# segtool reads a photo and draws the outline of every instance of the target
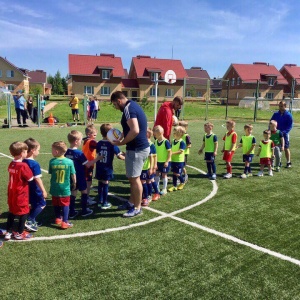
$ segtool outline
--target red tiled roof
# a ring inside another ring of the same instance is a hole
[[[123,89],[124,88],[137,88],[138,90],[139,86],[139,85],[136,79],[122,79],[121,81]]]
[[[188,76],[182,64],[181,60],[167,59],[162,59],[152,58],[148,56],[136,56],[138,57],[133,57],[132,62],[137,74],[137,78],[148,77],[149,75],[149,71],[151,70],[155,70],[159,72],[161,72],[161,76],[163,79],[165,74],[167,70],[172,70],[175,72],[177,80],[178,79],[183,79]]]
[[[47,81],[47,77],[46,72],[45,72],[42,70],[37,70],[35,71],[29,71],[28,74],[29,78],[30,76],[29,81],[31,83],[46,83]]]
[[[198,68],[192,67],[194,68],[184,70],[187,72],[188,77],[186,81],[187,85],[192,85],[190,84],[197,85],[205,85],[207,84],[207,80],[211,78],[210,77],[207,71],[200,68]]]
[[[231,65],[223,77],[225,80],[227,77],[227,75],[231,68],[235,68],[234,69],[243,82],[256,82],[257,80],[261,80],[262,76],[277,76],[277,79],[276,79],[279,84],[289,84],[286,80],[282,75],[276,68],[274,65],[269,65],[265,63],[256,63],[252,64],[231,64]]]
[[[99,68],[104,70],[106,66],[109,69],[113,68],[113,77],[124,77],[125,74],[121,58],[113,55],[104,54],[97,56],[87,55],[83,55],[69,54],[69,75],[99,75]]]
[[[285,64],[280,70],[281,73],[283,73],[285,69],[289,74],[290,74],[292,78],[296,79],[300,79],[300,66],[298,66],[294,64]]]

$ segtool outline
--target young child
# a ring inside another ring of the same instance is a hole
[[[224,142],[224,145],[222,151],[223,155],[223,159],[226,163],[226,166],[227,172],[223,177],[226,179],[232,178],[232,167],[231,162],[235,151],[237,140],[237,135],[235,131],[234,130],[235,126],[235,122],[233,120],[230,120],[226,121],[226,127],[227,131],[223,138]]]
[[[260,158],[260,171],[258,172],[258,176],[261,177],[263,176],[264,167],[267,166],[269,172],[269,176],[273,176],[272,168],[271,163],[271,159],[274,158],[274,143],[270,138],[271,134],[270,130],[265,130],[264,129],[263,134],[264,139],[260,141],[259,145],[259,149],[257,154]]]
[[[243,135],[240,141],[240,144],[236,147],[238,148],[242,147],[243,153],[243,162],[245,163],[244,172],[240,177],[244,179],[248,177],[252,176],[252,173],[250,165],[253,159],[256,144],[256,140],[254,136],[252,135],[253,127],[251,124],[245,124],[244,127],[245,135]]]
[[[218,144],[218,140],[216,135],[212,131],[214,126],[212,123],[208,122],[204,124],[204,128],[205,134],[203,138],[203,143],[201,147],[198,152],[199,155],[202,154],[204,148],[205,151],[204,158],[206,162],[207,166],[207,175],[211,180],[215,180],[216,178],[216,169],[215,158],[217,154]]]
[[[96,173],[95,177],[98,181],[98,192],[99,198],[98,203],[98,207],[102,209],[107,209],[111,207],[111,204],[107,201],[108,195],[109,185],[109,181],[113,179],[113,160],[115,155],[120,159],[125,160],[125,156],[123,154],[120,150],[118,146],[112,145],[107,138],[107,132],[112,128],[111,124],[101,124],[100,131],[102,136],[102,140],[97,143],[96,152],[98,156],[96,159],[97,160],[96,165]]]
[[[47,193],[44,187],[43,182],[41,178],[42,176],[41,169],[39,163],[35,159],[39,154],[40,148],[40,144],[34,138],[29,138],[23,142],[28,146],[27,157],[24,161],[29,167],[33,173],[34,179],[29,184],[29,200],[31,207],[29,216],[25,224],[26,228],[31,231],[38,231],[38,226],[36,221],[36,217],[42,212],[46,205],[45,197],[47,197]]]
[[[49,163],[49,169],[48,171],[51,176],[50,183],[50,193],[52,196],[52,204],[54,208],[55,218],[55,224],[60,225],[62,229],[67,229],[73,227],[73,224],[68,221],[70,201],[71,189],[71,180],[73,185],[72,190],[76,185],[76,174],[73,161],[65,157],[64,155],[67,150],[66,144],[62,141],[52,143],[52,154],[54,158],[51,159]]]
[[[160,175],[161,175],[163,186],[162,191],[161,189],[160,195],[164,195],[167,194],[167,186],[168,180],[167,175],[170,169],[171,153],[172,155],[170,142],[164,137],[164,129],[159,125],[158,125],[153,128],[153,133],[156,140],[155,141],[155,145],[157,156],[157,170],[155,180],[158,188],[159,190]]]
[[[173,173],[173,186],[167,190],[171,192],[178,190],[182,190],[184,187],[184,179],[182,175],[184,164],[184,151],[186,147],[186,145],[182,138],[185,133],[185,132],[184,128],[180,126],[176,126],[173,130],[173,134],[174,138],[172,141],[171,152],[172,150],[171,163],[171,170]],[[180,183],[177,188],[177,179],[179,179]]]
[[[270,139],[274,142],[274,151],[275,159],[272,159],[272,167],[276,169],[274,170],[277,172],[280,172],[282,151],[284,151],[284,143],[285,145],[283,133],[279,130],[277,128],[277,121],[271,119],[270,124],[271,135]]]
[[[18,240],[24,240],[32,237],[32,235],[25,231],[25,224],[29,211],[29,182],[33,180],[33,176],[32,172],[26,163],[23,162],[27,155],[28,146],[24,143],[20,142],[15,142],[10,145],[9,150],[11,154],[14,158],[12,162],[8,165],[9,180],[8,187],[8,203],[9,211],[7,221],[7,231],[4,238],[6,240],[10,240],[12,236]],[[17,217],[19,220],[17,232],[13,232],[14,226],[14,219]]]
[[[42,117],[43,120],[45,116],[44,115],[44,111],[46,104],[45,97],[41,96],[40,105],[40,106]]]
[[[190,153],[191,143],[191,139],[188,133],[187,132],[188,126],[188,122],[184,121],[179,121],[179,126],[181,126],[185,129],[186,133],[184,134],[183,138],[182,138],[186,145],[185,154],[185,158],[184,165],[188,164],[187,163],[187,160],[188,156]],[[184,182],[185,184],[188,180],[188,176],[187,171],[185,166],[183,169],[183,172]]]
[[[96,153],[97,141],[96,143],[97,129],[93,126],[95,125],[89,125],[85,128],[85,132],[86,136],[83,140],[83,143],[82,150],[88,161],[93,161],[96,157]],[[87,185],[88,205],[92,205],[96,203],[96,201],[94,201],[94,198],[90,197],[90,193],[92,182],[93,175],[94,165],[93,165],[89,167],[85,166],[85,172]]]
[[[147,137],[149,144],[150,148],[150,152],[148,157],[144,164],[141,176],[141,180],[143,187],[143,193],[142,206],[148,206],[149,202],[153,201],[157,201],[160,197],[157,185],[154,179],[155,174],[157,166],[157,162],[156,151],[155,145],[151,142],[151,138],[153,134],[152,128],[148,128],[147,131]],[[152,187],[154,190],[154,194],[152,198],[152,195]]]
[[[72,130],[68,135],[68,141],[70,145],[64,156],[74,161],[74,165],[76,172],[76,189],[72,190],[70,201],[70,207],[69,218],[74,219],[78,215],[78,211],[75,210],[75,202],[78,189],[81,193],[81,210],[82,208],[81,215],[82,217],[86,217],[92,214],[93,210],[89,209],[87,206],[87,201],[88,197],[87,192],[87,184],[85,174],[85,165],[88,161],[83,152],[77,148],[82,144],[82,137],[83,137],[82,133],[76,130]]]

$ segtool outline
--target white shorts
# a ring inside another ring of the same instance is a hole
[[[150,147],[144,149],[139,151],[133,150],[127,150],[126,152],[125,159],[126,175],[128,178],[132,178],[139,177],[141,174],[143,166],[145,161],[149,155],[150,151]]]

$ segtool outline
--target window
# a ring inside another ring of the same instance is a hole
[[[253,97],[257,98],[256,97],[256,92],[253,92]],[[260,91],[258,97],[261,97],[261,94]]]
[[[157,78],[157,81],[159,77],[159,73],[152,72],[151,71],[150,76],[151,81],[156,81]]]
[[[10,78],[13,77],[14,77],[14,71],[12,70],[7,70],[6,73],[6,77]]]
[[[84,94],[94,94],[94,87],[92,86],[84,86]]]
[[[274,78],[269,78],[268,80],[268,84],[269,86],[273,86],[274,84]]]
[[[234,86],[235,84],[235,78],[232,78],[231,82],[231,86]]]
[[[2,77],[2,70],[0,70],[0,77]]]
[[[237,77],[237,85],[240,85],[240,77]]]
[[[102,70],[102,79],[110,79],[110,71],[108,70]]]
[[[274,98],[274,93],[266,93],[266,97],[265,98],[269,100],[275,99]]]
[[[186,91],[186,97],[192,97],[192,95],[191,91]]]
[[[15,87],[15,85],[13,84],[7,84],[7,89],[10,91],[14,91]]]
[[[165,96],[168,97],[173,97],[174,95],[174,89],[166,89],[166,93]]]
[[[150,95],[151,97],[155,97],[155,88],[151,88],[150,91]],[[157,90],[157,96],[159,96],[159,87]]]
[[[101,95],[110,95],[110,87],[108,87],[102,86],[101,89]]]
[[[203,95],[201,91],[197,91],[197,96],[198,98],[203,97]]]

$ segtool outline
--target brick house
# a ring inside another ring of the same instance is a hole
[[[280,100],[284,97],[284,92],[288,84],[287,80],[283,76],[276,68],[275,66],[262,62],[255,62],[252,64],[231,64],[222,79],[227,81],[223,81],[221,97],[227,98],[227,83],[231,84],[230,85],[228,99],[230,104],[237,104],[245,97],[255,97],[258,83],[259,83],[259,96],[269,100]]]
[[[16,67],[16,66],[7,60],[7,59],[0,56],[0,87],[7,87],[10,92],[15,93],[19,90],[21,90],[26,94],[30,93],[29,92],[29,81],[28,70]]]
[[[155,85],[154,81],[155,77],[155,74],[158,74],[158,101],[163,101],[176,96],[183,96],[183,91],[184,79],[188,76],[180,60],[168,59],[164,59],[152,58],[149,56],[138,55],[138,56],[132,58],[132,60],[129,72],[129,79],[137,81],[136,86],[138,86],[136,98],[138,99],[142,99],[145,97],[151,101],[155,101]],[[176,75],[176,83],[172,84],[164,82],[164,77],[167,70],[173,70]]]
[[[45,95],[51,95],[52,85],[47,83],[47,73],[42,70],[37,70],[33,71],[29,71],[28,74],[29,78],[30,88],[32,88],[35,86],[41,86],[42,88],[42,94]]]
[[[201,67],[193,67],[189,69],[185,69],[186,72],[188,76],[186,80],[186,90],[185,94],[186,100],[205,100],[208,95],[207,94],[207,86],[209,83],[209,91],[212,84],[213,83],[209,81],[210,77],[207,71],[202,69]]]
[[[280,70],[280,72],[287,81],[288,83],[285,90],[285,96],[290,97],[291,95],[293,83],[294,85],[294,98],[300,98],[300,66],[298,66],[295,64],[285,64]],[[294,84],[293,82],[294,80]]]
[[[69,71],[68,90],[68,94],[72,93],[83,96],[87,94],[94,95],[103,100],[109,100],[112,92],[122,89],[122,79],[126,78],[121,58],[117,57],[113,54],[87,55],[83,55],[69,54]]]

